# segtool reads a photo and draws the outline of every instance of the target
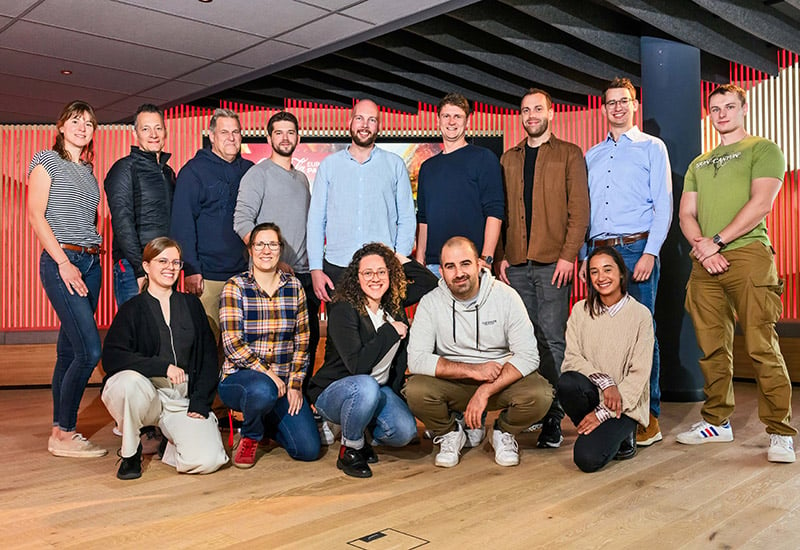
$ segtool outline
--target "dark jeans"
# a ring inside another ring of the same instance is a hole
[[[628,416],[623,415],[619,418],[613,418],[603,422],[589,434],[583,435],[579,434],[574,445],[574,462],[583,471],[588,473],[597,471],[613,459],[619,450],[621,443],[637,428],[637,422]],[[583,374],[573,371],[569,371],[561,374],[558,390],[563,408],[576,427],[587,414],[594,411],[599,403],[599,389]]]
[[[316,353],[320,337],[320,328],[319,317],[320,301],[316,296],[313,289],[313,285],[310,273],[295,273],[295,275],[302,284],[306,297],[310,333],[309,348],[309,364],[307,372],[303,382],[303,392],[304,398],[306,400],[308,384],[314,372]]]
[[[622,256],[629,273],[628,292],[631,296],[650,310],[651,314],[655,316],[655,305],[660,274],[660,259],[656,257],[651,275],[646,281],[636,282],[631,278],[636,264],[643,254],[646,244],[646,238],[633,243],[622,245],[618,245],[614,247]],[[660,385],[660,356],[658,340],[655,336],[654,345],[653,360],[650,379],[650,412],[657,418],[660,414],[660,404],[661,400]],[[654,318],[654,337],[656,327]]]
[[[219,396],[225,405],[243,413],[242,436],[259,441],[263,438],[268,429],[275,432],[274,439],[286,450],[290,457],[296,460],[309,461],[318,460],[320,449],[320,441],[317,426],[307,400],[304,400],[299,412],[295,415],[288,415],[289,403],[286,395],[279,398],[276,385],[267,375],[253,370],[243,369],[228,376],[220,382],[218,389]]]
[[[52,380],[53,408],[53,424],[65,431],[72,431],[76,429],[78,409],[87,383],[101,356],[101,343],[94,315],[98,301],[102,275],[98,255],[68,250],[63,250],[68,259],[81,272],[83,280],[88,288],[88,296],[82,297],[76,293],[70,294],[60,275],[57,263],[44,250],[40,258],[40,275],[45,292],[61,323],[57,343],[57,357]]]
[[[136,275],[130,263],[124,258],[113,263],[113,283],[115,300],[118,307],[139,293],[139,289]]]
[[[559,288],[551,283],[557,263],[545,264],[529,261],[526,265],[509,266],[505,272],[511,285],[522,298],[533,326],[540,358],[539,372],[556,388],[560,374],[565,352],[566,343],[565,339],[566,325],[569,313],[569,302],[572,282]],[[561,406],[557,391],[548,415],[560,421],[565,416]]]

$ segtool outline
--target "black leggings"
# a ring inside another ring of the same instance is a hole
[[[637,422],[628,416],[623,415],[619,418],[614,418],[604,421],[588,435],[579,435],[574,445],[574,462],[584,472],[594,472],[600,469],[613,459],[619,450],[621,443],[637,428]],[[575,426],[579,424],[587,414],[593,411],[599,403],[599,395],[598,388],[583,374],[573,371],[568,371],[561,374],[558,384],[558,393],[561,404],[567,416],[569,416]]]

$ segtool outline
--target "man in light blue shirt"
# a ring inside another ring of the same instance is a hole
[[[668,233],[672,218],[672,192],[671,169],[666,146],[660,139],[642,132],[634,124],[634,116],[639,107],[635,89],[630,80],[617,78],[610,83],[604,92],[602,110],[609,122],[609,133],[606,139],[589,150],[586,155],[590,200],[590,221],[587,246],[583,248],[580,256],[583,260],[592,249],[601,246],[614,246],[621,254],[631,275],[628,291],[634,298],[654,312],[660,268],[659,253]],[[650,421],[647,429],[640,427],[636,437],[638,446],[648,446],[662,439],[658,419],[660,412],[660,358],[657,338],[654,349],[650,383]],[[580,271],[581,280],[586,280],[586,263],[584,259]]]
[[[307,251],[315,294],[320,300],[331,301],[328,289],[332,289],[355,251],[367,242],[380,242],[409,257],[414,244],[416,221],[410,181],[404,161],[399,156],[376,147],[375,141],[380,128],[380,114],[378,106],[372,100],[361,100],[355,106],[351,115],[349,128],[352,140],[348,148],[325,158],[319,166],[313,187],[307,227]]]

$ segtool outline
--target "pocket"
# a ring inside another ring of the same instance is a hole
[[[781,298],[784,291],[785,284],[783,280],[778,278],[773,267],[766,273],[762,275],[750,275],[750,283],[753,288],[753,299],[748,302],[748,307],[754,309],[747,312],[747,317],[758,323],[773,323],[777,322],[781,315],[783,310]]]

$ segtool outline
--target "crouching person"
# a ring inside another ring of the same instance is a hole
[[[146,279],[143,291],[120,307],[106,336],[103,352],[103,368],[107,374],[101,398],[122,432],[121,462],[117,474],[119,479],[135,479],[141,476],[141,456],[140,429],[145,426],[159,425],[167,441],[161,460],[183,473],[212,473],[229,461],[222,443],[216,416],[210,411],[218,380],[217,354],[213,336],[200,301],[195,296],[172,290],[182,268],[181,251],[176,241],[160,236],[147,244],[141,257]]]
[[[558,385],[558,395],[565,411],[577,428],[578,436],[574,446],[574,462],[584,472],[596,472],[611,460],[632,458],[636,452],[636,433],[639,425],[646,428],[651,417],[649,413],[649,384],[654,336],[652,318],[649,310],[627,294],[628,273],[622,256],[612,246],[594,249],[587,261],[590,282],[587,299],[575,304],[567,324],[565,357]]]
[[[553,401],[553,388],[537,371],[539,359],[534,331],[521,298],[512,288],[494,278],[487,268],[481,268],[475,244],[463,237],[453,237],[445,243],[441,251],[441,280],[437,288],[423,298],[415,314],[409,341],[409,368],[412,374],[406,384],[404,392],[411,410],[435,435],[434,443],[442,445],[434,463],[442,468],[458,465],[460,452],[468,441],[473,446],[479,444],[485,431],[483,419],[487,410],[502,410],[494,426],[492,439],[497,465],[512,466],[519,464],[519,453],[516,435],[545,416]]]

